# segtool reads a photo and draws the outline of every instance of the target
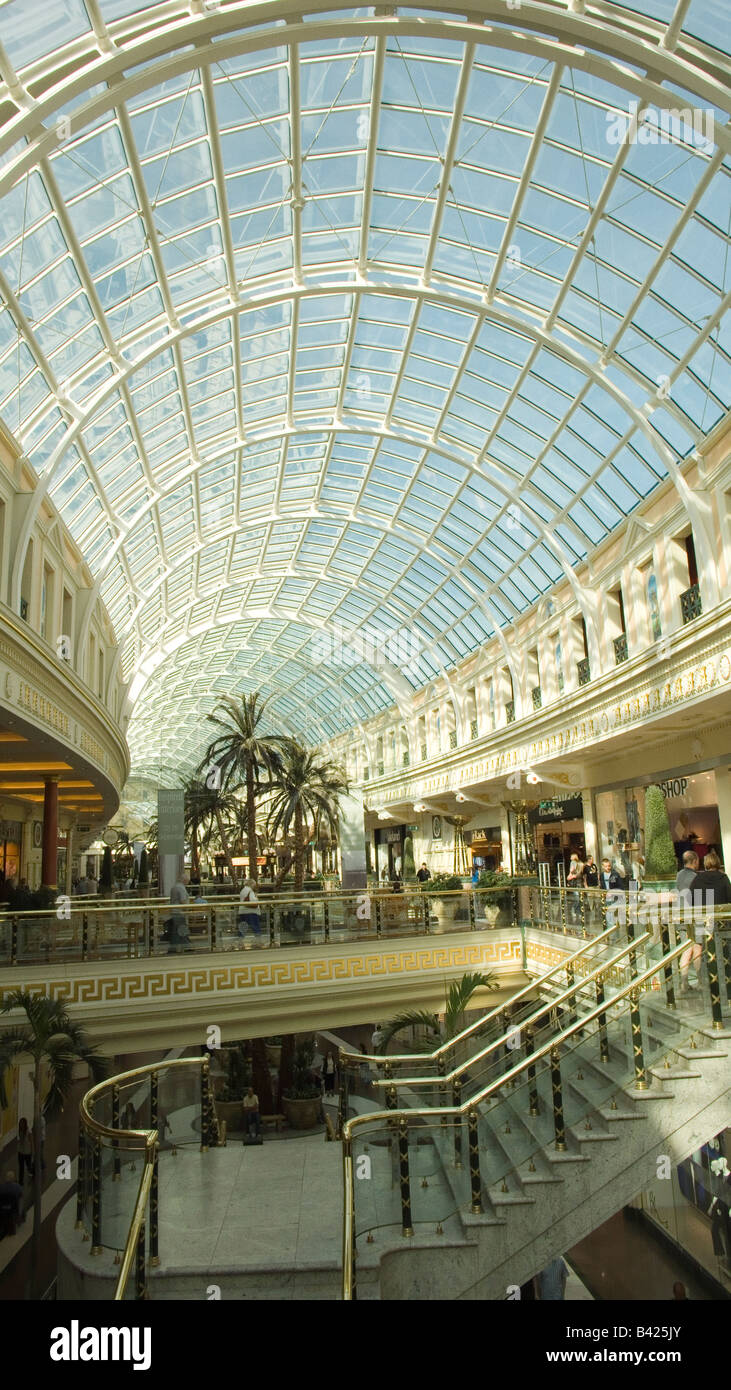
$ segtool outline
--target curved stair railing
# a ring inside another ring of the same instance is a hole
[[[485,1208],[496,1214],[526,1200],[531,1183],[552,1182],[551,1162],[581,1157],[581,1147],[611,1137],[612,1121],[633,1118],[638,1100],[668,1094],[652,1087],[653,1079],[685,1081],[694,1073],[684,1054],[708,1055],[697,1049],[696,1033],[731,1037],[723,1016],[729,1005],[729,960],[724,921],[730,914],[718,912],[708,916],[712,930],[706,946],[708,984],[696,1001],[702,1012],[687,1017],[676,1007],[674,969],[688,949],[687,939],[661,952],[660,957],[638,971],[637,958],[650,934],[635,938],[630,926],[630,941],[609,968],[627,960],[630,975],[611,996],[603,992],[604,961],[535,1012],[545,1019],[557,1005],[569,1007],[569,1024],[550,1028],[547,1039],[534,1047],[526,1036],[531,1020],[523,1020],[519,1057],[497,1076],[478,1077],[470,1095],[463,1100],[459,1082],[486,1058],[504,1058],[509,1029],[454,1069],[448,1077],[438,1072],[384,1077],[375,1083],[386,1091],[386,1108],[344,1119],[342,1126],[344,1190],[343,1245],[343,1299],[356,1298],[356,1244],[362,1236],[370,1246],[384,1233],[412,1237],[416,1226],[443,1236],[451,1220],[462,1228],[466,1220],[485,1220]],[[577,995],[591,985],[602,990],[588,1008],[576,1009]],[[430,1088],[438,1104],[426,1104],[414,1089]],[[378,1250],[363,1255],[372,1265],[383,1252]],[[452,1104],[445,1103],[445,1087],[452,1082]],[[349,1053],[348,1061],[359,1066],[364,1057]],[[682,1058],[679,1069],[669,1061],[674,1052]],[[411,1063],[424,1062],[424,1054],[411,1054]],[[370,1058],[385,1068],[391,1058]],[[720,959],[723,963],[724,987],[722,999]],[[569,1078],[568,1065],[579,1064]],[[469,1032],[477,1033],[483,1018]]]
[[[215,1110],[210,1073],[210,1053],[200,1057],[176,1059],[135,1068],[106,1079],[86,1092],[80,1104],[79,1157],[77,1191],[76,1228],[82,1230],[82,1239],[91,1241],[91,1255],[100,1255],[104,1249],[116,1251],[120,1269],[113,1299],[147,1297],[148,1269],[159,1264],[159,1154],[170,1133],[171,1159],[181,1147],[197,1145],[203,1153],[220,1142],[219,1125]],[[175,1112],[177,1131],[171,1129],[168,1114]],[[134,1289],[131,1293],[130,1277],[134,1267]],[[137,1180],[138,1161],[142,1170]]]

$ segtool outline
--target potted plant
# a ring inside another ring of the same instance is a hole
[[[282,1046],[282,1036],[273,1036],[265,1039],[267,1061],[270,1067],[274,1069],[278,1069],[280,1065]]]
[[[222,1049],[224,1064],[224,1077],[223,1084],[216,1095],[215,1103],[219,1120],[226,1122],[227,1132],[239,1130],[243,1127],[242,1101],[247,1088],[251,1083],[251,1067],[247,1053],[247,1043],[238,1041],[233,1043]]]
[[[494,870],[482,870],[477,885],[478,890],[493,889],[479,900],[483,908],[485,920],[493,926],[509,926],[512,919],[513,896],[512,891],[513,880],[510,875]]]
[[[292,1084],[282,1096],[281,1102],[284,1113],[291,1127],[295,1129],[309,1129],[315,1127],[320,1119],[322,1108],[321,1089],[315,1078],[313,1067],[315,1052],[314,1037],[306,1036],[295,1046],[292,1070]]]
[[[440,927],[456,919],[457,912],[462,905],[462,899],[456,895],[463,887],[462,879],[458,876],[444,873],[437,873],[428,883],[427,895],[432,909],[437,917]]]

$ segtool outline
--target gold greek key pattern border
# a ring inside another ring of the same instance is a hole
[[[575,944],[565,950],[561,950],[546,943],[527,940],[526,945],[526,960],[548,969],[559,964],[571,954],[576,948]]]
[[[145,972],[134,970],[61,980],[33,981],[25,985],[33,993],[43,993],[68,1004],[130,1002],[266,988],[296,987],[370,979],[449,969],[478,969],[497,966],[521,968],[520,941],[497,940],[448,945],[420,946],[391,949],[381,952],[371,950],[347,956],[287,960],[258,958],[250,962],[238,960],[209,966],[163,967]],[[0,986],[0,998],[17,987],[17,983],[3,982]]]

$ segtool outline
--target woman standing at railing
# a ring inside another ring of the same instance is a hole
[[[721,866],[720,858],[714,850],[705,855],[703,862],[703,871],[696,874],[689,886],[694,905],[702,903],[707,911],[714,907],[731,905],[731,882]],[[691,961],[693,961],[699,985],[704,946],[703,940],[692,942],[680,960],[681,992],[686,994],[690,988],[688,977]],[[697,935],[706,940],[713,935],[715,924],[712,917],[707,916],[696,924]]]

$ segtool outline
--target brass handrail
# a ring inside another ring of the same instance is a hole
[[[114,1295],[114,1301],[123,1301],[129,1276],[136,1253],[140,1232],[148,1204],[152,1182],[156,1142],[146,1148],[144,1167],[142,1173],[134,1212],[122,1258],[120,1271]],[[155,1131],[155,1141],[157,1138],[157,1131]]]
[[[592,971],[570,985],[555,998],[544,1004],[532,1014],[516,1023],[509,1025],[508,1033],[517,1028],[521,1030],[529,1027],[540,1018],[565,1002],[570,1002],[572,996],[585,986],[614,969],[623,958],[629,956],[650,939],[650,932],[634,939],[617,954],[599,965]],[[481,1061],[492,1052],[505,1045],[505,1033],[445,1075],[435,1075],[377,1079],[372,1082],[372,1086],[389,1088],[409,1085],[444,1086]],[[534,983],[534,988],[549,977],[544,976]],[[613,996],[606,1004],[607,1009],[617,996]],[[427,1056],[431,1054],[410,1054],[414,1057]],[[512,1005],[516,996],[507,1001]],[[491,1014],[501,1011],[501,1006]],[[386,1061],[394,1060],[388,1055]],[[491,1016],[486,1014],[484,1022]]]
[[[343,1246],[343,1299],[348,1302],[352,1297],[353,1286],[354,1190],[352,1152],[352,1144],[354,1133],[375,1121],[412,1124],[417,1121],[463,1117],[503,1087],[514,1084],[516,1078],[554,1050],[557,1046],[581,1031],[589,1024],[624,1002],[635,991],[641,991],[653,977],[687,950],[689,944],[684,941],[635,978],[610,1000],[606,1000],[554,1036],[545,1044],[467,1100],[458,1105],[404,1109],[395,1108],[371,1112],[344,1121],[342,1128],[343,1154],[343,1168],[345,1191]]]
[[[159,1071],[206,1066],[210,1061],[210,1054],[191,1058],[180,1058],[145,1065],[105,1078],[85,1093],[80,1102],[80,1113],[86,1126],[99,1137],[116,1139],[123,1138],[143,1138],[146,1142],[157,1137],[157,1131],[128,1130],[109,1127],[102,1124],[93,1117],[91,1108],[103,1092],[116,1085],[121,1087],[138,1078],[151,1075]]]
[[[353,1053],[341,1051],[339,1055],[341,1060],[357,1062],[365,1061],[374,1062],[379,1065],[397,1063],[421,1058],[427,1060],[437,1059],[487,1023],[506,1008],[506,1001],[502,1001],[478,1020],[469,1025],[458,1034],[428,1053],[378,1054]],[[577,949],[548,971],[522,988],[507,1001],[512,1005],[530,993],[543,983],[604,941],[619,929],[615,923],[598,936],[586,941]]]

